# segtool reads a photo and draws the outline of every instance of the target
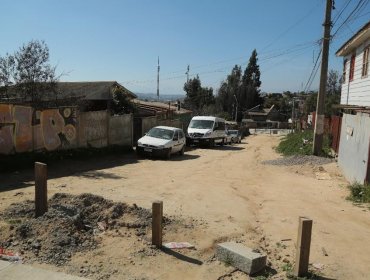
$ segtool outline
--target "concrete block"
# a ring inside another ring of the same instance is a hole
[[[262,270],[266,266],[267,256],[253,251],[253,250],[239,243],[231,242],[224,242],[226,243],[221,243],[217,245],[216,256],[219,260],[229,264],[235,267],[248,274],[253,274],[258,272]]]

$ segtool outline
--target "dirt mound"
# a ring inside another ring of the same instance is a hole
[[[10,224],[8,231],[3,231],[0,234],[0,247],[4,247],[16,252],[20,252],[25,260],[31,262],[35,261],[49,263],[57,265],[62,265],[69,261],[73,253],[96,249],[99,244],[99,235],[104,231],[125,227],[135,229],[136,236],[141,236],[146,234],[146,229],[151,223],[151,212],[135,205],[129,206],[123,203],[116,203],[110,200],[107,200],[100,196],[89,194],[82,194],[77,196],[61,193],[57,193],[48,201],[49,211],[42,216],[34,219],[34,202],[28,200],[21,203],[13,204],[1,214],[1,218]]]

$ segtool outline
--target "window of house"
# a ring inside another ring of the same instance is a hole
[[[362,77],[367,77],[368,75],[369,56],[369,52],[370,46],[368,46],[364,49],[363,56],[362,73]]]
[[[346,74],[347,64],[348,60],[346,58],[343,63],[343,67],[342,82],[345,83],[346,81],[346,76],[347,72]]]
[[[349,78],[349,82],[353,81],[354,77],[355,63],[355,57],[356,57],[354,53],[351,57],[350,66]]]

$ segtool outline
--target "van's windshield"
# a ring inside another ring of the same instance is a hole
[[[189,128],[202,129],[212,129],[214,124],[214,121],[212,120],[191,120],[190,125],[189,123]]]

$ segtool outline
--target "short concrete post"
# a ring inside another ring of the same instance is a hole
[[[47,165],[43,163],[37,162],[35,162],[35,216],[38,217],[43,215],[48,210],[47,199]]]
[[[313,220],[303,217],[299,217],[299,227],[298,232],[297,243],[296,260],[294,270],[294,276],[301,277],[307,275],[308,271],[309,260],[310,250],[311,238],[312,226]]]
[[[161,248],[162,246],[162,227],[163,207],[163,202],[161,201],[154,201],[152,205],[152,244],[156,246],[157,248]]]

